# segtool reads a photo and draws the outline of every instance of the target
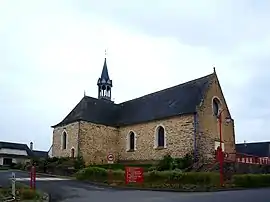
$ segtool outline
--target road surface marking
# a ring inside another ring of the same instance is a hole
[[[44,177],[42,178],[38,177],[37,176],[36,181],[61,181],[68,180],[70,179],[62,178],[58,178],[50,177],[48,178]],[[16,181],[30,181],[30,178],[16,178]]]
[[[99,190],[103,190],[105,188],[95,186],[91,186],[91,185],[87,187]]]

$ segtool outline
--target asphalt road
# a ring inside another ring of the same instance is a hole
[[[91,185],[73,180],[69,180],[58,178],[53,178],[46,176],[37,176],[37,188],[51,194],[53,202],[109,202],[126,202],[124,201],[133,202],[199,202],[239,202],[243,201],[248,202],[266,202],[270,201],[270,189],[261,189],[252,190],[232,191],[214,192],[198,193],[187,193],[167,192],[147,191],[125,190],[119,190]],[[7,185],[11,176],[11,171],[0,171],[0,185]],[[18,181],[29,184],[28,180],[23,178],[29,178],[28,174],[24,172],[16,171],[16,177]]]

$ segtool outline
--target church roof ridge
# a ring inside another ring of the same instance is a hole
[[[146,94],[142,96],[128,100],[127,100],[123,102],[117,104],[124,104],[128,102],[135,101],[139,99],[145,98],[146,97],[151,96],[155,94],[161,93],[165,91],[173,89],[177,87],[179,87],[193,83],[202,79],[214,76],[214,73],[213,73],[206,75],[198,78],[187,81],[179,84],[168,87],[164,89],[159,90],[151,93]]]

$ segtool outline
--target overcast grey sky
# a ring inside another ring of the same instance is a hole
[[[0,139],[6,141],[21,142],[28,143],[33,140],[35,149],[48,150],[52,141],[52,131],[50,127],[63,119],[82,97],[85,89],[88,96],[97,97],[97,80],[101,73],[104,57],[104,49],[108,48],[108,66],[110,76],[114,83],[112,94],[116,102],[120,102],[130,99],[212,73],[215,66],[220,81],[232,115],[235,120],[236,137],[238,142],[249,141],[260,141],[269,140],[268,127],[270,120],[270,95],[268,95],[270,84],[270,38],[269,17],[270,1],[264,0],[191,0],[187,1],[181,0],[101,0],[97,1],[91,0],[31,0],[0,0]]]

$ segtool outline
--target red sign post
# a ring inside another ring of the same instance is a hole
[[[30,172],[30,187],[31,189],[35,189],[36,187],[36,170],[35,166],[32,166]]]
[[[143,174],[144,173],[143,168],[139,167],[125,167],[125,182],[126,184],[133,183],[143,183],[144,179]]]

